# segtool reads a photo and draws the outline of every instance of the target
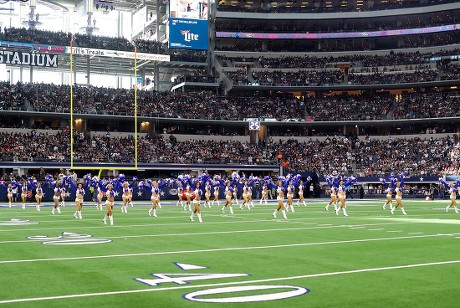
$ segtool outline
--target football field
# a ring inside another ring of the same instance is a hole
[[[9,208],[3,203],[0,209],[0,307],[218,307],[222,306],[275,307],[457,307],[460,300],[458,285],[460,277],[460,216],[451,209],[447,214],[445,208],[449,201],[404,200],[407,217],[398,210],[392,216],[389,209],[382,210],[383,200],[348,201],[348,217],[323,210],[327,201],[309,201],[307,206],[295,206],[295,213],[289,212],[287,222],[279,212],[277,220],[273,218],[274,202],[261,206],[257,200],[254,208],[241,210],[238,205],[234,205],[234,214],[221,213],[220,207],[202,208],[203,223],[189,221],[190,213],[170,201],[163,201],[156,218],[148,216],[148,202],[138,202],[124,214],[117,205],[114,210],[115,225],[103,225],[104,212],[89,204],[84,207],[82,220],[72,218],[75,206],[63,207],[61,215],[52,215],[49,202],[38,213],[32,205],[24,210],[17,206]]]

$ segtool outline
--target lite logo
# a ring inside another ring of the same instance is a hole
[[[271,301],[291,298],[307,294],[310,290],[302,287],[286,285],[246,285],[239,285],[226,287],[206,289],[184,294],[183,298],[190,301],[213,303],[241,303]],[[156,278],[145,279],[141,278],[135,278],[134,280],[153,287],[168,283],[174,283],[180,285],[190,284],[194,281],[218,279],[244,277],[250,276],[250,274],[238,273],[233,273],[229,274],[225,273],[216,274],[210,273],[160,273],[151,275]],[[173,263],[183,271],[207,269],[207,267],[196,265],[181,263]]]
[[[199,40],[199,35],[197,34],[191,33],[190,30],[181,30],[181,34],[186,42],[197,41]]]
[[[95,238],[89,234],[82,234],[67,232],[62,232],[61,235],[55,237],[41,236],[32,236],[26,237],[30,240],[37,241],[41,241],[45,245],[85,245],[104,244],[112,242],[112,239]]]

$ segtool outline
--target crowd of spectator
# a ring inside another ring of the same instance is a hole
[[[273,21],[269,21],[261,19],[227,19],[217,20],[216,25],[216,31],[270,33],[332,33],[393,30],[398,29],[409,29],[429,27],[433,27],[441,25],[453,24],[456,20],[452,17],[459,11],[443,11],[436,14],[416,15],[408,15],[384,17],[370,20],[357,18],[347,20],[336,18],[311,21],[299,19],[282,17]]]
[[[455,2],[455,0],[445,0],[439,1],[435,0],[423,1],[381,1],[383,2],[373,1],[365,2],[364,5],[352,5],[349,1],[350,5],[343,5],[343,3],[339,1],[332,2],[320,1],[277,1],[275,5],[263,5],[264,1],[258,1],[256,0],[249,3],[245,1],[231,2],[227,2],[223,1],[219,3],[218,10],[221,11],[242,12],[277,13],[319,13],[342,12],[365,11],[372,11],[407,8],[431,6],[433,5]]]
[[[270,68],[319,68],[336,67],[337,65],[346,63],[350,65],[350,69],[355,69],[359,72],[365,72],[361,70],[373,71],[372,68],[383,67],[382,70],[391,71],[393,67],[397,67],[401,66],[406,70],[421,69],[430,62],[430,59],[451,56],[458,56],[460,53],[460,49],[446,50],[442,49],[437,51],[424,53],[418,52],[392,52],[380,55],[374,54],[356,54],[333,56],[331,55],[322,57],[318,56],[286,56],[282,55],[278,57],[252,57],[228,56],[218,55],[217,59],[222,63],[224,67],[233,67],[235,63],[248,63],[255,67]]]
[[[207,57],[206,52],[202,51],[183,50],[175,49],[169,49],[166,44],[153,40],[148,40],[138,39],[131,41],[123,37],[114,37],[84,34],[80,33],[75,33],[72,37],[72,33],[59,31],[49,31],[36,29],[14,28],[5,28],[0,33],[0,40],[23,42],[28,42],[40,44],[45,44],[63,46],[69,46],[71,39],[73,38],[72,46],[77,47],[129,51],[133,51],[136,46],[137,52],[153,54],[169,54],[172,61],[206,62]]]
[[[207,70],[191,70],[176,76],[175,80],[175,84],[178,84],[184,82],[190,82],[209,83],[216,83],[218,79],[218,77],[211,73],[208,73]]]
[[[192,163],[239,164],[269,164],[274,165],[278,163],[277,156],[281,153],[288,172],[312,171],[322,174],[329,174],[334,171],[350,174],[380,176],[395,171],[404,171],[411,175],[427,176],[453,172],[458,174],[460,157],[458,153],[460,144],[458,134],[441,138],[391,138],[380,140],[369,138],[359,140],[356,136],[342,137],[329,137],[322,141],[316,140],[301,142],[295,139],[274,142],[270,140],[265,143],[253,144],[248,142],[217,140],[197,140],[179,141],[175,138],[168,138],[161,135],[146,136],[138,139],[138,162],[153,163],[171,163],[188,164]],[[68,161],[70,157],[70,135],[68,129],[48,134],[32,132],[27,134],[17,133],[0,133],[0,161]],[[74,140],[74,161],[92,162],[134,163],[134,141],[132,137],[116,137],[108,135],[91,137],[76,133]]]
[[[308,117],[315,121],[406,119],[455,117],[460,115],[459,93],[455,92],[433,93],[415,93],[399,96],[397,100],[393,95],[372,95],[368,94],[348,96],[349,95],[319,97],[297,98],[270,96],[220,96],[208,91],[171,93],[173,92],[137,91],[138,115],[152,117],[224,120],[242,120],[246,118],[274,118],[279,120],[294,119],[304,120]],[[33,111],[64,113],[70,113],[70,87],[66,85],[32,84],[16,84],[0,83],[0,107],[4,110],[26,110],[26,104]],[[116,115],[134,115],[134,91],[127,89],[121,89],[75,86],[73,90],[73,113]]]

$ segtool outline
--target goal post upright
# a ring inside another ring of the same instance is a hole
[[[134,166],[130,167],[124,166],[117,166],[115,169],[111,166],[100,166],[102,167],[94,166],[75,166],[74,161],[74,131],[75,127],[74,123],[73,104],[73,85],[74,81],[73,56],[73,37],[70,42],[70,86],[70,154],[70,170],[90,170],[99,169],[99,177],[102,173],[102,170],[115,170],[138,171],[138,119],[137,88],[137,50],[135,46],[134,51],[134,96],[134,108],[133,112],[134,122]],[[107,165],[112,164],[107,162]]]

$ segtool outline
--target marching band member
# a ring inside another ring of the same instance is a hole
[[[444,185],[445,189],[448,190],[448,191],[450,195],[450,204],[446,207],[446,211],[447,213],[450,207],[454,207],[455,213],[458,213],[457,202],[456,203],[457,191],[458,187],[460,184],[460,179],[457,180],[455,184],[452,182],[448,184],[441,178],[439,178],[439,182]]]
[[[200,209],[200,203],[202,191],[200,188],[200,182],[196,182],[195,190],[194,190],[193,194],[194,196],[193,201],[194,209],[191,214],[190,219],[192,221],[194,221],[194,214],[196,213],[198,217],[200,223],[202,223],[202,219]],[[207,184],[209,184],[208,181]]]
[[[394,211],[399,207],[400,207],[403,214],[403,215],[407,215],[403,206],[402,201],[403,190],[404,182],[404,175],[401,180],[396,182],[396,186],[395,191],[396,195],[395,197],[396,201],[396,205],[391,210],[391,214],[394,214]]]

